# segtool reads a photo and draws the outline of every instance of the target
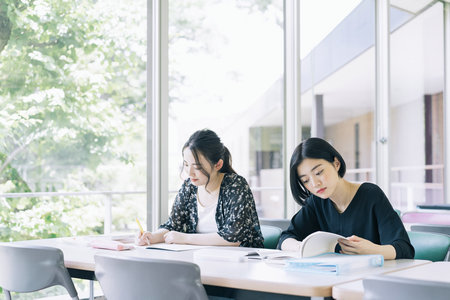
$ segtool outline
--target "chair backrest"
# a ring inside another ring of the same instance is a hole
[[[291,220],[289,219],[278,219],[264,218],[260,218],[259,221],[261,225],[265,225],[274,226],[279,228],[283,231],[287,229],[289,227]]]
[[[364,293],[364,300],[420,300],[427,299],[440,300],[449,299],[450,291],[450,286],[448,283],[422,280],[410,279],[386,275],[378,275],[363,279]]]
[[[204,300],[208,299],[200,278],[200,270],[197,264],[188,262],[132,257],[119,257],[111,255],[97,255],[94,256],[95,262],[95,274],[105,295],[108,300],[124,300],[147,299],[164,300],[169,299],[198,300]]]
[[[272,249],[276,249],[279,239],[281,235],[282,231],[281,229],[275,226],[263,225],[261,225],[261,231],[264,238],[264,248]]]
[[[410,237],[411,243],[415,249],[415,259],[422,259],[434,261],[444,261],[445,258],[450,246],[450,236],[434,233],[428,232],[408,231],[409,239]]]
[[[411,231],[431,232],[449,235],[450,237],[450,225],[437,225],[421,224],[417,224],[415,225],[411,225]]]
[[[23,293],[41,290],[56,285],[60,285],[66,288],[72,299],[78,299],[78,295],[68,271],[65,267],[63,254],[60,249],[49,247],[12,244],[0,244],[0,286],[4,291],[6,299],[11,299],[10,292],[16,292]]]
[[[441,213],[423,212],[404,212],[401,216],[403,223],[429,224],[440,225],[450,225],[450,213],[444,213],[446,212]]]
[[[439,210],[450,210],[450,204],[419,204],[418,203],[417,208],[422,209]]]

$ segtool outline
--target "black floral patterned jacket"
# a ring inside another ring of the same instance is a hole
[[[221,184],[215,217],[218,229],[218,234],[226,240],[230,242],[240,242],[240,246],[247,247],[254,247],[263,248],[263,239],[252,193],[246,180],[242,176],[235,174],[225,174]],[[197,198],[197,187],[187,179],[184,182],[175,199],[171,214],[167,222],[161,225],[160,228],[186,233],[195,233],[198,221]]]

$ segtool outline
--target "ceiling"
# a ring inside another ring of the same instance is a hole
[[[443,5],[439,1],[419,0],[390,0],[391,5],[414,14],[419,13],[394,31],[391,35],[390,44],[390,106],[397,106],[403,105],[411,101],[420,101],[425,94],[435,94],[443,91],[444,84]],[[325,127],[333,124],[374,111],[376,93],[375,80],[375,50],[372,46],[307,90],[301,96],[301,123],[307,126],[311,124],[312,106],[313,95],[323,94]],[[253,126],[278,126],[283,118],[283,106],[281,102],[278,107],[267,110],[259,116]],[[278,89],[281,94],[283,89],[281,79],[275,83],[273,88]]]
[[[404,10],[413,14],[417,14],[418,13],[429,5],[437,1],[433,0],[390,0],[390,5],[398,8]]]

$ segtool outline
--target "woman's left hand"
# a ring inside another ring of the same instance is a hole
[[[377,253],[377,248],[380,246],[375,244],[368,240],[361,238],[357,236],[354,235],[345,239],[338,239],[339,244],[341,247],[341,253],[346,254],[372,254]]]
[[[164,242],[168,244],[187,244],[187,239],[188,235],[187,234],[175,231],[170,231],[164,234]]]

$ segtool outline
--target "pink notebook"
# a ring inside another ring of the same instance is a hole
[[[90,246],[94,248],[106,249],[120,251],[125,250],[129,250],[134,248],[135,247],[131,244],[126,244],[119,241],[109,240],[99,239],[97,239],[90,242]]]

